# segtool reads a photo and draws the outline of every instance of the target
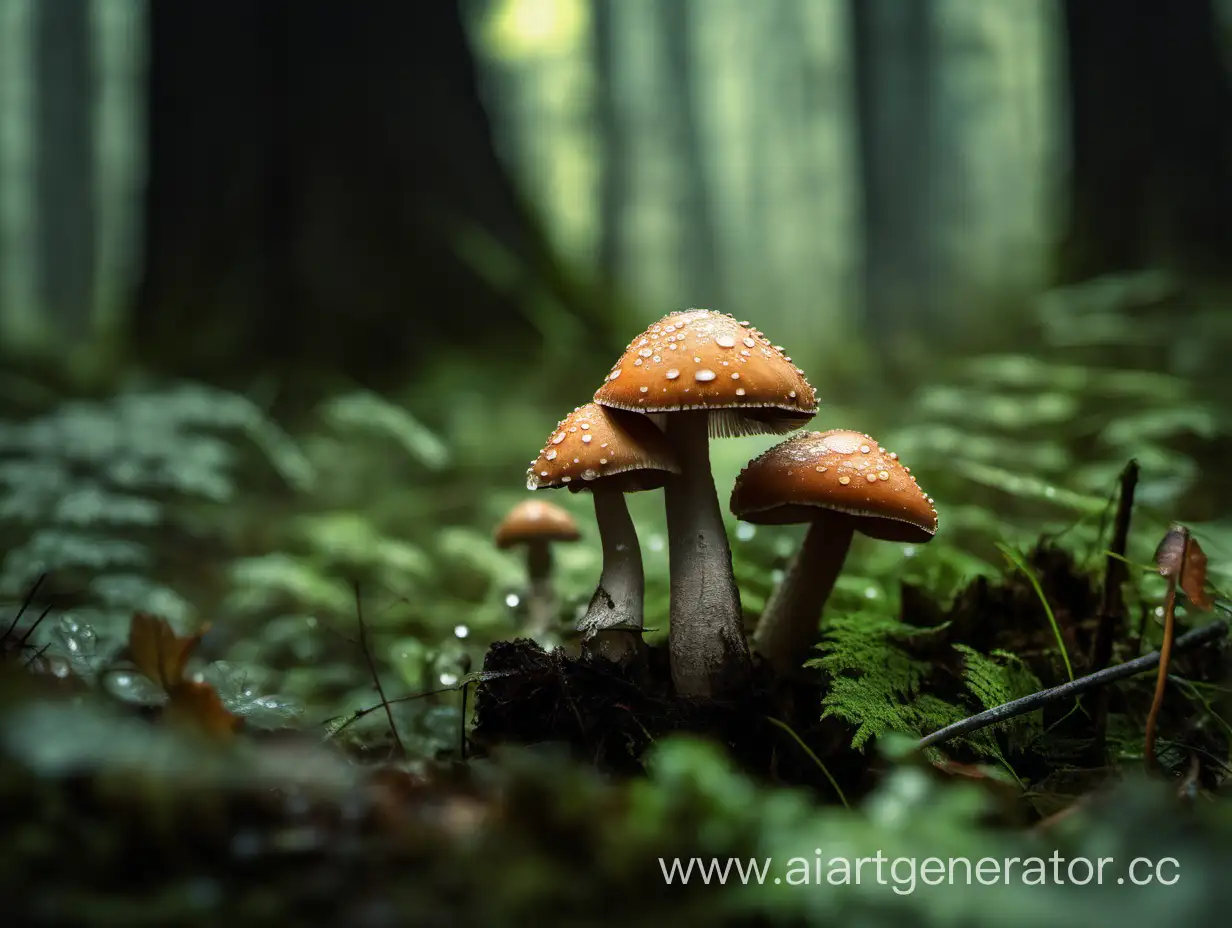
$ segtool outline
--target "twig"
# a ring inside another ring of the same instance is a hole
[[[1090,655],[1090,668],[1095,671],[1104,669],[1110,663],[1117,622],[1124,614],[1122,587],[1128,573],[1125,561],[1136,487],[1139,476],[1139,467],[1136,459],[1130,459],[1120,474],[1118,497],[1112,531],[1107,551],[1104,576],[1097,622]],[[1103,690],[1096,696],[1093,714],[1094,740],[1091,753],[1100,759],[1104,756],[1110,691]]]
[[[25,631],[18,643],[19,647],[24,648],[29,639],[51,611],[52,606],[48,605],[31,625]]]
[[[23,615],[34,599],[39,589],[46,578],[47,574],[45,573],[39,576],[23,599],[22,603],[8,628],[2,638],[7,639],[14,631]]]
[[[1089,690],[1134,676],[1158,666],[1161,654],[1157,651],[1123,663],[1111,666],[1052,688],[1003,704],[947,726],[920,739],[916,747],[922,748],[933,746],[1031,712],[1050,703],[1078,695]],[[1186,651],[1220,639],[1228,633],[1229,626],[1225,617],[1198,628],[1176,639],[1172,648],[1173,652]],[[1227,608],[1221,606],[1220,611],[1227,615],[1232,614]]]
[[[327,733],[324,740],[334,737],[341,731],[368,715],[388,705],[415,700],[458,690],[477,682],[506,677],[519,675],[522,671],[484,671],[480,670],[451,685],[423,692],[408,694],[388,699],[381,703],[356,710],[341,723]],[[324,727],[337,720],[339,716],[319,722],[319,727]]]
[[[1139,474],[1137,460],[1131,459],[1120,474],[1118,499],[1112,534],[1109,542],[1096,631],[1092,648],[1091,665],[1095,670],[1103,669],[1111,659],[1115,622],[1123,613],[1122,585],[1128,575],[1125,560],[1135,492]]]
[[[461,685],[461,705],[460,728],[460,757],[463,762],[467,759],[467,747],[466,722],[467,700],[469,681],[463,681]]]
[[[376,689],[386,713],[392,735],[402,757],[406,757],[406,751],[397,729],[390,704],[385,695],[375,662],[367,643],[367,636],[366,627],[363,617],[360,586],[357,581],[354,585],[355,600],[359,639],[359,644],[369,668],[375,684]]]

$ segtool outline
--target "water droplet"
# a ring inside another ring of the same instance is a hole
[[[878,479],[876,473],[870,473],[866,475],[867,482],[874,482]]]
[[[593,436],[589,434],[585,434],[581,436],[582,443],[589,443],[593,440]]]
[[[677,350],[677,345],[673,343],[674,344],[669,344],[668,347],[671,350]]]
[[[593,480],[600,476],[596,470],[588,468],[582,472],[581,476],[583,480],[588,481]]]
[[[641,393],[645,394],[649,392],[649,387],[644,385],[639,388]]]
[[[551,449],[546,451],[544,456],[546,460],[550,461],[555,459],[557,457],[557,453],[555,449]]]
[[[701,363],[702,359],[698,356],[694,356],[693,360],[694,360],[695,363]]]
[[[889,473],[883,470],[878,472],[879,479],[884,480],[889,480]]]
[[[590,426],[589,423],[581,423],[580,428],[585,431],[585,430],[589,430]]]
[[[652,349],[648,348],[643,348],[639,351],[639,355],[644,358],[651,357],[653,353]]]
[[[715,344],[720,347],[725,348],[733,348],[735,345],[735,338],[730,335],[720,335],[715,338]]]
[[[828,467],[823,465],[819,465],[815,467],[816,472],[820,473],[824,473],[828,471]]]
[[[898,460],[898,454],[893,452],[892,452],[888,455],[890,459],[895,461]]]
[[[655,355],[652,359],[655,363],[659,363],[662,359],[661,355]]]
[[[735,395],[739,396],[743,396],[747,393],[744,388],[739,388],[735,390]]]
[[[568,476],[565,476],[561,478],[563,483],[570,483],[572,478]]]
[[[842,485],[846,485],[850,483],[850,476],[844,475],[839,477],[839,483]]]
[[[549,472],[545,470],[540,472],[540,476],[545,478],[549,476]]]
[[[861,445],[859,449],[862,453],[866,454],[870,453],[871,449],[870,446],[865,444],[866,445]]]
[[[750,337],[746,337],[742,340],[744,345],[748,348],[755,347],[756,343],[754,339]]]
[[[739,380],[741,375],[737,372],[733,372],[731,375],[731,379],[734,380]]]
[[[634,366],[640,366],[644,363],[643,362],[641,358],[638,358],[634,360]]]
[[[556,435],[552,438],[552,443],[557,445],[564,441],[567,433],[561,432]]]
[[[606,458],[601,458],[599,459],[599,463],[602,467],[602,465],[606,465],[608,463],[608,459]]]
[[[673,369],[666,370],[665,377],[669,380],[673,380],[678,378],[680,373],[678,369]]]
[[[619,377],[621,373],[621,369],[616,367],[608,376],[608,380],[613,381]]]
[[[717,376],[714,371],[706,368],[701,368],[696,370],[694,376],[695,380],[699,382],[706,382],[713,381]]]
[[[792,399],[796,399],[797,395],[796,391],[793,390],[788,393],[788,397]]]

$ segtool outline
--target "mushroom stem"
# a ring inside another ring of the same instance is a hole
[[[615,661],[621,661],[637,653],[641,643],[640,631],[643,626],[644,570],[638,537],[622,491],[612,486],[595,483],[591,489],[602,545],[603,568],[600,580],[585,615],[578,623],[578,630],[585,633],[584,638],[588,650]]]
[[[826,517],[810,523],[800,548],[793,558],[782,580],[767,603],[753,636],[753,648],[779,675],[788,676],[798,673],[816,639],[820,615],[840,573],[854,535],[854,521],[847,518]]]
[[[552,555],[549,541],[538,540],[527,543],[527,565],[529,584],[527,600],[527,612],[528,618],[526,633],[534,638],[552,631],[557,621],[558,607],[554,589],[551,582],[552,562]]]
[[[730,548],[711,471],[709,453],[708,415],[707,411],[680,411],[665,416],[665,433],[680,467],[680,474],[670,476],[665,486],[665,505],[669,537],[670,595],[669,651],[673,682],[679,695],[702,697],[728,697],[748,684],[751,668],[738,589],[733,578]]]

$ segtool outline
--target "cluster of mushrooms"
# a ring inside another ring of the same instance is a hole
[[[670,600],[669,650],[672,681],[678,695],[730,699],[750,683],[752,663],[726,532],[710,466],[710,438],[792,432],[818,412],[814,390],[791,358],[748,323],[711,310],[694,309],[670,314],[633,339],[592,398],[559,422],[526,474],[529,490],[563,488],[591,492],[602,542],[603,566],[599,584],[578,626],[586,651],[619,662],[638,661],[642,648],[644,574],[640,545],[623,496],[629,492],[663,489],[669,540]],[[753,524],[809,524],[802,544],[759,620],[752,639],[753,651],[778,674],[793,675],[810,655],[820,617],[856,531],[877,539],[919,544],[931,539],[937,528],[937,512],[905,465],[864,433],[834,430],[798,433],[753,459],[738,476],[729,503],[734,516]],[[498,545],[527,544],[533,624],[542,629],[554,620],[555,608],[547,582],[551,540],[576,540],[577,526],[564,510],[533,498],[515,508],[497,530]]]

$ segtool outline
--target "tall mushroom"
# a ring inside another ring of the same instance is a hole
[[[754,650],[782,675],[796,673],[807,657],[817,632],[819,617],[838,577],[855,532],[880,540],[919,544],[932,540],[937,528],[937,514],[931,499],[922,491],[908,469],[867,434],[844,430],[799,434],[771,448],[750,463],[737,478],[729,507],[739,519],[756,524],[809,524],[804,540],[759,620],[753,639]]]
[[[595,401],[605,406],[648,414],[660,414],[667,440],[681,470],[665,486],[671,580],[671,618],[669,642],[673,682],[678,693],[689,696],[724,697],[736,695],[747,682],[750,665],[738,591],[732,574],[731,555],[710,466],[708,438],[791,431],[816,414],[815,393],[798,367],[758,331],[728,315],[698,308],[667,315],[633,340],[594,395]]]
[[[588,651],[622,662],[640,651],[643,622],[644,572],[639,542],[623,493],[662,488],[669,475],[679,470],[661,431],[644,417],[589,403],[576,409],[556,426],[546,445],[527,472],[527,489],[568,487],[572,492],[591,491],[603,550],[602,578],[579,625]]]
[[[494,539],[497,547],[503,549],[519,545],[525,546],[529,584],[527,599],[528,619],[527,632],[533,636],[541,635],[551,630],[558,617],[557,599],[551,582],[552,556],[550,547],[553,543],[577,541],[580,536],[576,522],[568,512],[556,505],[541,499],[527,499],[513,507],[496,529]]]

